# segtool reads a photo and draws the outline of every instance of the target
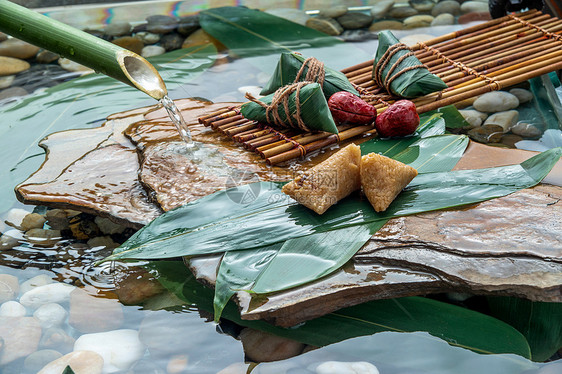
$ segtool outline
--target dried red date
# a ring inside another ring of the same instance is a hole
[[[351,124],[362,125],[371,123],[375,120],[377,113],[375,108],[357,96],[345,91],[341,91],[333,94],[328,101],[328,105],[333,117],[334,121],[339,124]]]
[[[400,100],[391,105],[381,114],[376,119],[375,126],[380,137],[386,137],[405,136],[413,134],[417,128],[420,122],[420,120],[414,103],[408,100]]]

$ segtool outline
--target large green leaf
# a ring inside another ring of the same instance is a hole
[[[533,360],[538,361],[543,361],[548,359],[562,347],[562,303],[533,302],[529,300],[510,297],[489,297],[488,300],[490,307],[491,315],[513,326],[525,336],[530,346]]]
[[[311,282],[329,274],[343,266],[369,238],[385,224],[387,220],[380,220],[373,224],[356,226],[287,240],[279,250],[269,247],[228,252],[223,256],[217,276],[215,296],[215,319],[220,318],[220,314],[226,303],[237,290],[247,290],[258,293],[269,293],[283,290]],[[362,144],[362,148],[370,148],[399,160],[416,168],[420,173],[451,170],[462,155],[468,143],[466,138],[453,135],[447,136],[434,136],[445,131],[444,121],[437,116],[433,115],[423,119],[420,128],[414,136],[404,139],[375,139]]]
[[[231,200],[232,189],[218,192],[163,214],[139,231],[103,261],[125,259],[154,259],[219,253],[261,247],[299,237],[387,219],[395,217],[465,205],[507,195],[521,189],[536,185],[546,176],[562,154],[562,148],[555,148],[528,159],[521,164],[485,169],[420,174],[410,183],[385,212],[378,213],[373,210],[369,203],[353,195],[341,201],[322,215],[317,215],[281,192],[282,183],[265,182],[236,187],[236,191],[243,193],[259,188],[263,190],[251,204],[243,205]]]
[[[108,77],[96,74],[92,74],[63,83],[39,93],[31,95],[16,104],[0,106],[0,157],[2,161],[0,168],[0,212],[10,207],[14,199],[13,189],[16,184],[21,182],[39,167],[44,159],[44,151],[36,145],[45,136],[53,132],[65,130],[95,126],[110,114],[157,103],[145,94],[125,84]],[[174,90],[207,70],[215,62],[216,48],[212,45],[205,45],[176,51],[149,59],[151,63],[155,64],[167,85],[168,90]]]
[[[236,306],[229,302],[223,313],[223,317],[243,326],[247,326],[316,346],[323,346],[357,336],[369,335],[384,331],[406,332],[411,331],[426,331],[433,335],[441,338],[453,345],[466,348],[483,353],[513,353],[529,358],[529,347],[523,336],[510,326],[496,319],[474,311],[437,301],[420,297],[408,297],[397,299],[373,301],[338,311],[288,329],[277,327],[262,321],[242,320]],[[156,277],[163,286],[189,304],[194,304],[204,310],[212,311],[213,291],[199,284],[181,261],[151,261],[147,266],[155,271]]]

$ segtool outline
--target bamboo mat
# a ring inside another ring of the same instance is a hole
[[[499,90],[527,80],[562,68],[562,20],[534,10],[510,15],[448,34],[417,44],[411,48],[417,58],[446,83],[449,88],[411,100],[416,104],[418,113],[423,113],[495,90]],[[199,122],[231,138],[249,150],[260,154],[268,164],[275,165],[304,155],[329,145],[374,132],[374,126],[338,126],[339,134],[319,133],[306,133],[292,129],[279,131],[268,125],[245,119],[239,112],[239,107],[227,107],[208,116],[199,118]],[[356,85],[363,99],[376,107],[379,113],[383,112],[389,104],[398,99],[387,94],[372,79],[373,59],[342,70],[349,80]]]

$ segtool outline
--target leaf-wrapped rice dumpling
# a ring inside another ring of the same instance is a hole
[[[390,93],[407,98],[414,98],[445,89],[447,86],[440,78],[430,72],[413,54],[405,45],[401,44],[397,38],[389,31],[385,30],[380,32],[378,36],[379,43],[373,66],[373,80],[380,85],[385,87]],[[406,54],[411,54],[405,58]]]
[[[336,125],[333,119],[321,87],[318,83],[304,82],[301,82],[286,86],[278,90],[273,94],[263,97],[259,100],[248,94],[245,96],[252,101],[242,105],[240,111],[245,118],[271,124],[275,126],[285,128],[290,127],[306,131],[323,131],[331,133],[338,133]]]
[[[324,64],[315,59],[306,59],[302,56],[294,53],[282,53],[276,68],[269,81],[262,90],[260,94],[265,95],[271,94],[281,87],[295,82],[298,75],[298,81],[302,81],[306,80],[321,83],[325,97],[328,98],[336,92],[346,91],[358,96],[359,94],[343,73],[324,66]]]

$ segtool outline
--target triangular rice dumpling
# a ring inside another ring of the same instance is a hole
[[[260,94],[265,95],[271,94],[281,87],[289,84],[294,83],[295,79],[305,60],[303,56],[293,53],[285,53],[281,54],[278,64],[269,81],[262,90]],[[358,93],[343,73],[324,66],[325,76],[323,86],[323,91],[326,98],[337,92],[346,91],[358,96]],[[306,65],[298,81],[304,81],[309,67]]]
[[[440,78],[433,74],[425,67],[421,67],[406,72],[394,79],[390,83],[390,93],[406,98],[413,98],[425,95],[434,92],[442,90],[448,87]],[[385,30],[378,33],[378,47],[374,62],[373,71],[373,78],[376,82],[375,69],[378,63],[389,48],[394,45],[400,43],[398,39],[389,31]],[[413,66],[421,65],[423,64],[413,55],[406,58],[391,72],[392,76],[404,69]],[[388,72],[391,71],[393,64],[401,57],[411,51],[408,50],[400,50],[392,57],[386,66],[382,71],[383,80],[387,78]]]
[[[276,109],[271,110],[268,117],[266,108],[258,103],[253,101],[243,104],[240,110],[242,114],[245,118],[284,128],[289,127],[300,129],[304,131],[323,131],[331,133],[338,133],[338,131],[319,83],[309,83],[303,85],[300,89],[299,95],[300,109],[300,117],[306,128],[303,128],[298,125],[298,116],[296,103],[297,91],[292,92],[288,98],[289,118],[285,112],[284,106],[281,102]],[[268,107],[271,104],[275,94],[271,94],[258,100]],[[278,112],[281,122],[277,124],[274,118],[275,114],[274,111]]]
[[[282,191],[303,205],[319,214],[323,214],[328,208],[360,188],[360,174],[361,152],[360,147],[354,144],[350,144],[320,163],[294,179],[294,180],[283,186]]]
[[[370,153],[362,157],[361,162],[361,169],[360,169],[362,189],[371,204],[377,212],[385,211],[392,202],[417,174],[417,170],[410,166],[376,153]]]

